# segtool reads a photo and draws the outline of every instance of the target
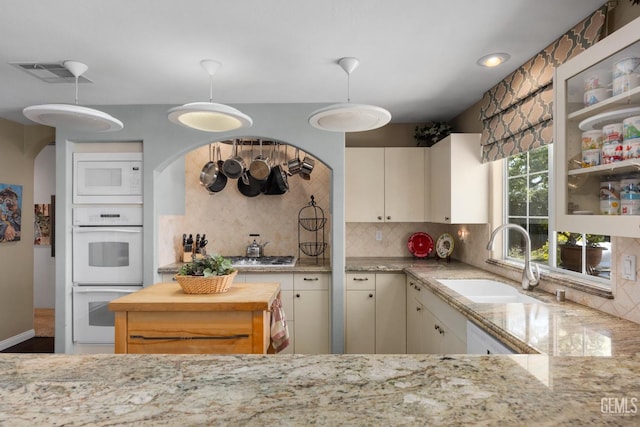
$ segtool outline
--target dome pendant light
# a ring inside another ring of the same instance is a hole
[[[46,104],[27,107],[23,110],[23,114],[29,119],[37,123],[57,128],[67,128],[81,132],[105,132],[121,130],[124,124],[119,120],[104,112],[90,108],[84,107],[78,105],[78,78],[89,68],[84,64],[77,61],[64,61],[63,65],[75,78],[75,105],[65,104]]]
[[[198,102],[190,103],[170,109],[168,117],[171,122],[190,128],[208,132],[224,132],[246,127],[251,127],[253,123],[251,118],[233,107],[226,105],[212,102],[213,94],[213,76],[217,70],[221,67],[222,63],[211,60],[202,60],[200,64],[210,76],[210,91],[209,102]]]
[[[354,104],[350,103],[350,75],[359,66],[359,60],[352,57],[341,58],[338,63],[347,74],[348,96],[347,103],[341,103],[322,108],[313,112],[308,119],[310,124],[314,127],[322,130],[340,132],[353,132],[366,131],[376,129],[385,125],[391,120],[391,114],[387,110],[377,106],[362,104]]]

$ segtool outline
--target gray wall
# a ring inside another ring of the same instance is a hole
[[[71,229],[72,153],[76,144],[91,142],[111,142],[142,141],[144,157],[144,285],[150,285],[157,281],[158,256],[157,251],[157,219],[160,214],[184,214],[184,170],[176,160],[195,148],[216,140],[240,137],[256,137],[276,139],[298,147],[325,163],[332,171],[331,187],[332,249],[332,352],[343,353],[344,329],[344,168],[344,134],[320,131],[310,126],[307,121],[308,115],[323,104],[247,104],[236,106],[254,119],[254,126],[244,131],[212,134],[189,129],[170,123],[167,118],[167,111],[174,105],[132,106],[100,106],[101,110],[113,115],[124,122],[124,130],[107,134],[76,133],[63,129],[57,129],[56,140],[56,202],[58,207],[56,229],[56,353],[72,352],[71,331]]]

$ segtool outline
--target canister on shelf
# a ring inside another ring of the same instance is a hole
[[[633,116],[623,120],[623,140],[640,139],[640,116]]]
[[[593,149],[589,150],[582,150],[582,162],[585,167],[590,166],[596,166],[601,164],[601,149]]]
[[[640,176],[636,174],[627,176],[620,180],[621,215],[640,215]]]
[[[591,130],[583,132],[581,137],[582,139],[582,150],[588,150],[601,149],[603,142],[603,131],[599,130]]]
[[[625,139],[623,143],[623,160],[629,159],[640,158],[640,138],[634,138],[632,139]]]
[[[602,215],[620,215],[620,181],[610,176],[605,176],[600,184],[600,210]]]

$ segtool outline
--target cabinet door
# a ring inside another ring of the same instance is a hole
[[[297,354],[320,354],[329,353],[329,298],[327,290],[294,290],[294,299],[295,337],[294,352]]]
[[[374,354],[376,349],[376,295],[374,290],[346,290],[345,342],[345,347],[346,353],[359,354]]]
[[[384,148],[345,148],[345,222],[380,222],[384,221],[385,195]]]
[[[430,147],[430,165],[429,169],[430,181],[430,195],[431,201],[430,205],[431,211],[429,217],[431,221],[439,223],[451,223],[451,182],[450,178],[452,173],[451,166],[450,137],[448,137],[443,140]]]
[[[418,147],[385,147],[384,170],[385,222],[424,222],[426,218],[425,211],[425,163],[424,148]],[[367,196],[371,193],[371,189],[367,194]]]
[[[407,340],[407,354],[424,354],[426,350],[426,341],[424,335],[423,317],[424,309],[423,305],[412,295],[408,293],[407,300],[407,313],[406,320],[407,324],[406,328]]]
[[[443,333],[444,329],[442,323],[436,318],[434,314],[425,307],[423,307],[422,320],[423,334],[425,343],[424,344],[424,349],[423,353],[430,354],[443,354],[443,342],[441,334]]]
[[[406,278],[406,274],[388,274],[376,274],[375,282],[375,353],[380,354],[401,354],[406,353],[407,344],[406,317],[406,288],[405,284]]]
[[[169,273],[164,273],[161,275],[161,279],[163,283],[168,283],[175,282],[175,274]]]
[[[430,187],[429,191],[431,212],[429,217],[432,222],[457,224],[466,223],[488,223],[489,172],[488,165],[481,162],[480,134],[452,134],[430,148],[429,170],[430,180]]]

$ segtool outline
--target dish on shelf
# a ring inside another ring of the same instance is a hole
[[[580,122],[578,126],[580,130],[584,131],[593,130],[600,130],[605,125],[620,122],[624,119],[634,115],[640,114],[640,107],[633,107],[624,109],[609,111],[590,117]]]
[[[444,233],[439,236],[436,242],[436,251],[437,255],[441,258],[448,258],[452,254],[454,247],[454,241],[452,236],[448,233]]]
[[[432,237],[428,234],[423,232],[416,232],[411,235],[408,240],[407,246],[412,255],[416,257],[422,258],[426,257],[433,251],[434,247],[434,241]]]

